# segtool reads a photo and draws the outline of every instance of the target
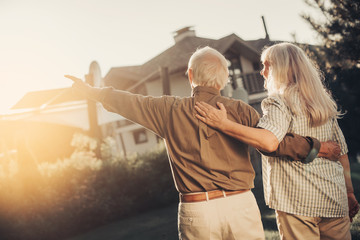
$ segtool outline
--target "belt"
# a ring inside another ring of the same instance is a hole
[[[245,189],[247,190],[228,191],[220,190],[216,190],[207,192],[195,193],[184,194],[180,193],[180,202],[197,202],[210,200],[214,199],[221,198],[237,194],[243,193],[249,191],[249,189]]]

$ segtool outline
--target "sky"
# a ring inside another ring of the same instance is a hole
[[[271,40],[279,40],[292,41],[294,33],[298,42],[316,44],[320,41],[308,23],[300,17],[300,13],[310,13],[313,17],[317,14],[314,10],[305,4],[303,0],[167,0],[11,0],[0,0],[0,115],[8,113],[10,108],[28,92],[42,90],[67,87],[71,86],[70,80],[64,78],[65,73],[83,78],[88,72],[91,61],[97,61],[100,66],[103,78],[112,67],[138,65],[142,64],[174,45],[173,32],[187,26],[193,26],[197,36],[214,39],[218,39],[233,33],[245,40],[252,40],[266,37],[261,17],[264,16],[268,32]]]

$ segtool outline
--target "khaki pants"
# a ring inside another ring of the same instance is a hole
[[[182,240],[221,240],[219,239],[228,240],[242,239],[247,240],[262,240],[265,238],[259,209],[254,196],[250,190],[248,192],[202,202],[190,203],[179,203],[178,219],[179,237]]]
[[[351,240],[350,226],[350,222],[349,217],[335,218],[308,217],[285,213],[286,212],[276,211],[276,215],[277,223],[281,239],[284,240],[347,240]]]

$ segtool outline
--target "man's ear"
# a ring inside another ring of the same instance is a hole
[[[187,73],[188,75],[188,79],[191,86],[192,86],[193,80],[193,73],[191,68],[189,68]]]

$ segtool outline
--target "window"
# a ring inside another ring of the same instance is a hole
[[[134,140],[136,144],[139,144],[147,142],[148,140],[147,134],[145,129],[141,129],[133,131]]]
[[[259,71],[261,68],[260,63],[258,62],[253,62],[253,67],[254,71]]]

